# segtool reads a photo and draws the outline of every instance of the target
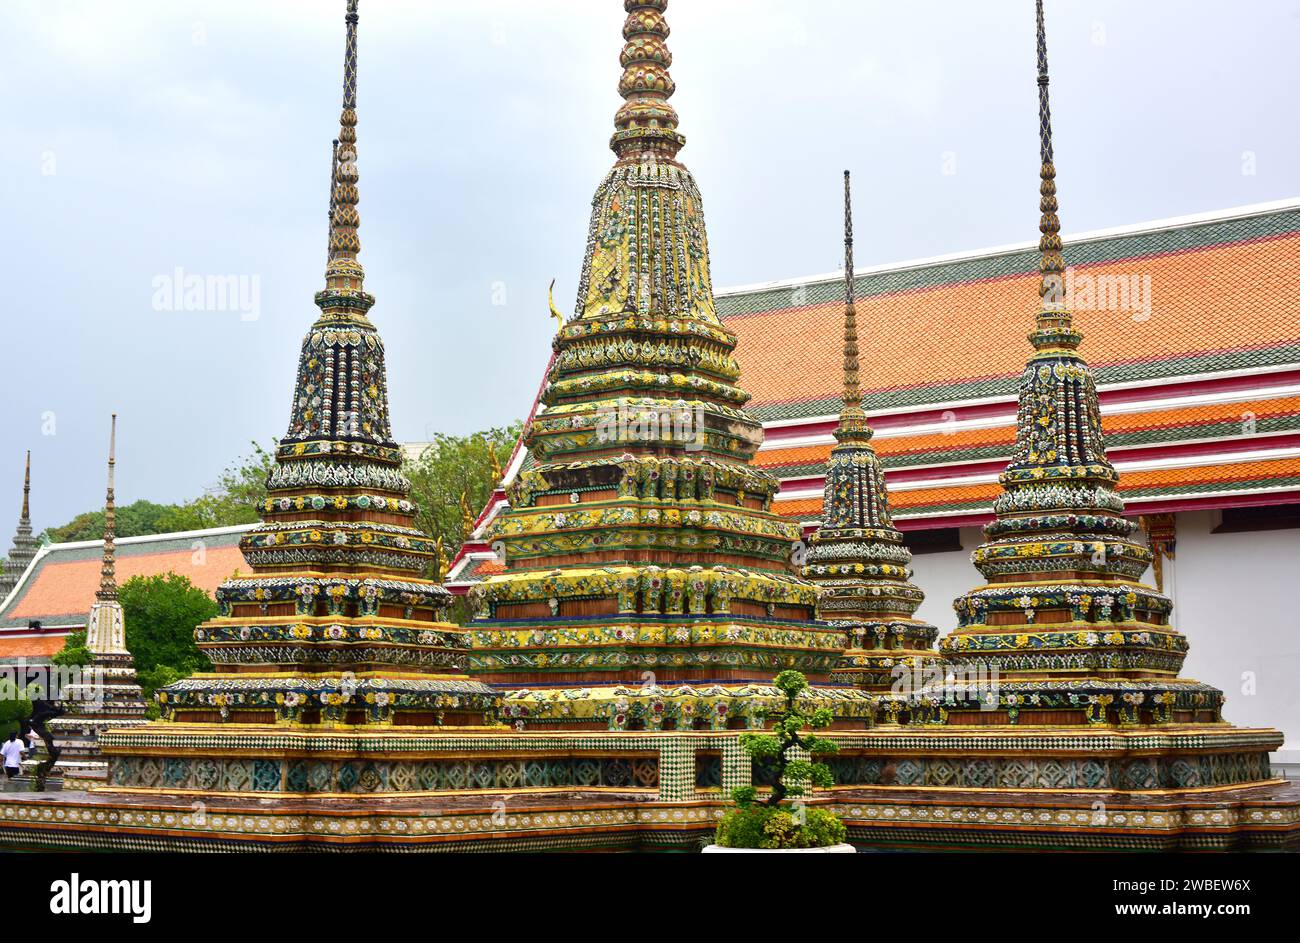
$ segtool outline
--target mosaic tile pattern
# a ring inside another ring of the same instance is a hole
[[[1245,753],[1150,757],[1138,759],[1089,759],[1027,755],[978,759],[940,756],[899,758],[865,753],[844,753],[824,759],[839,786],[890,786],[1031,789],[1110,788],[1129,791],[1210,787],[1258,782],[1272,778],[1267,754]]]
[[[111,764],[110,779],[115,786],[241,793],[320,793],[377,794],[566,787],[614,787],[626,789],[660,789],[659,759],[580,756],[405,762],[398,760],[367,760],[333,761],[308,759],[160,758],[147,757],[115,757]]]

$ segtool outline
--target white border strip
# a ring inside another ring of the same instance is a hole
[[[1277,386],[1252,388],[1139,400],[1101,407],[1102,416],[1117,416],[1148,412],[1159,412],[1210,405],[1222,405],[1259,399],[1278,399],[1300,395],[1300,383]],[[1018,414],[1013,410],[1006,413],[961,420],[956,419],[922,423],[875,430],[874,437],[881,439],[902,438],[936,433],[970,431],[1014,426]],[[833,433],[820,433],[772,440],[766,439],[758,451],[768,451],[830,444],[835,441]],[[824,420],[810,419],[800,423],[810,423]],[[838,417],[828,417],[826,421],[836,421]]]

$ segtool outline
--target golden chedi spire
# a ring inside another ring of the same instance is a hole
[[[125,658],[127,667],[132,665],[126,644],[124,618],[116,581],[116,556],[115,541],[116,533],[115,472],[116,413],[111,418],[109,451],[107,465],[107,483],[104,510],[104,533],[102,546],[100,579],[87,628],[87,647],[95,656],[104,655]],[[138,687],[133,697],[138,701],[139,693]]]
[[[356,103],[358,58],[357,53],[358,0],[348,0],[347,6],[342,109],[340,117],[340,128],[334,153],[329,242],[329,260],[326,272],[327,289],[343,288],[360,293],[365,272],[357,259],[360,251],[358,206],[359,200],[357,158],[357,116]],[[362,294],[356,300],[366,297]]]
[[[720,344],[734,346],[734,335],[721,326],[715,311],[701,196],[692,174],[675,158],[686,139],[677,131],[678,117],[668,100],[676,89],[668,69],[673,59],[665,42],[670,31],[664,18],[667,0],[624,0],[628,15],[622,32],[626,40],[620,59],[624,69],[618,88],[625,101],[616,114],[611,146],[619,159],[595,194],[575,317],[604,323],[571,325],[560,336],[612,329],[620,319],[631,317],[665,324],[686,319],[708,323]],[[732,364],[717,364],[724,374],[731,375]]]
[[[27,449],[26,456],[22,507],[20,515],[20,522],[25,522],[30,524],[30,499],[31,477],[31,452]]]
[[[1041,303],[1035,331],[1029,336],[1036,348],[1049,351],[1055,348],[1075,349],[1083,337],[1073,326],[1065,289],[1065,272],[1056,189],[1050,106],[1048,65],[1042,2],[1036,4],[1037,26],[1037,79],[1039,102],[1040,176],[1040,279],[1039,294]]]
[[[620,58],[624,71],[619,83],[619,91],[625,102],[614,116],[616,130],[610,145],[620,158],[651,152],[673,158],[685,143],[685,138],[677,131],[678,117],[669,100],[675,92],[675,84],[669,72],[673,57],[666,44],[670,31],[664,16],[668,0],[625,0],[625,9],[628,14],[623,30],[625,42]]]
[[[676,157],[684,141],[676,127],[664,0],[626,0],[620,107],[611,144],[618,159],[595,193],[575,313],[553,340],[554,360],[524,440],[534,461],[510,484],[510,508],[495,518],[484,536],[504,554],[505,570],[475,587],[472,668],[480,678],[515,689],[505,708],[523,722],[612,727],[718,724],[757,708],[763,696],[732,698],[731,688],[757,684],[765,692],[777,671],[797,667],[815,681],[828,681],[843,646],[843,634],[813,620],[817,590],[790,573],[790,551],[799,529],[770,507],[780,482],[749,463],[762,441],[762,426],[742,409],[750,397],[740,386],[735,336],[716,316],[708,264],[708,243],[700,192],[691,173]],[[555,692],[568,687],[601,691],[576,699]],[[695,685],[720,686],[707,706]]]
[[[938,629],[912,617],[925,597],[909,578],[911,554],[891,520],[883,467],[870,442],[872,433],[862,406],[856,324],[850,174],[844,171],[845,294],[843,361],[844,392],[843,407],[835,434],[839,443],[832,449],[826,470],[822,523],[811,536],[802,575],[821,587],[817,616],[845,631],[849,645],[834,673],[834,679],[877,691],[920,686],[913,677],[938,658],[933,648]]]

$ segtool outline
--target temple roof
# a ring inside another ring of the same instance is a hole
[[[1290,201],[1067,238],[1072,264],[1066,282],[1095,289],[1103,277],[1133,278],[1150,313],[1073,307],[1074,324],[1087,336],[1087,355],[1098,380],[1104,431],[1111,460],[1124,474],[1120,488],[1133,513],[1160,510],[1159,503],[1187,499],[1246,503],[1283,490],[1300,501],[1300,298],[1287,288],[1300,256],[1300,201]],[[1013,340],[1023,335],[1040,259],[1034,244],[857,271],[858,322],[869,327],[862,343],[861,382],[878,452],[886,463],[895,518],[903,526],[944,526],[985,520],[1015,436],[1015,402],[1026,347]],[[820,476],[831,447],[839,389],[837,362],[840,278],[837,274],[718,293],[719,312],[739,337],[738,356],[745,367],[743,381],[755,396],[750,411],[763,419],[767,438],[755,461],[784,479],[779,509],[793,516],[814,520],[820,509]],[[928,334],[926,345],[912,344],[912,327],[923,320]]]
[[[1151,275],[1152,317],[1142,322],[1115,311],[1073,309],[1075,319],[1087,337],[1089,358],[1102,384],[1300,363],[1300,298],[1290,288],[1300,253],[1300,198],[1065,237],[1070,247],[1071,267],[1078,276]],[[862,381],[868,409],[901,408],[996,396],[1013,397],[1026,348],[1017,342],[1032,311],[1039,256],[1036,243],[1027,243],[856,270],[858,322],[871,328],[862,335]],[[838,411],[842,272],[717,291],[718,311],[739,336],[744,383],[753,396],[749,409],[766,422],[834,415]],[[918,322],[927,325],[927,344],[912,343]]]
[[[1150,300],[1150,318],[1135,320],[1131,312],[1073,308],[1074,322],[1086,335],[1087,358],[1096,375],[1109,460],[1123,473],[1119,490],[1131,513],[1300,501],[1300,299],[1291,286],[1300,260],[1300,197],[1292,199],[1065,236],[1076,291],[1103,276],[1138,276],[1142,302]],[[1020,341],[1033,318],[1039,258],[1037,241],[858,269],[855,284],[864,401],[875,435],[872,443],[886,465],[894,522],[904,529],[987,522],[1015,436],[1016,390],[1029,346]],[[763,420],[767,439],[753,462],[780,476],[784,487],[773,507],[810,525],[820,517],[824,471],[841,402],[843,272],[719,290],[716,309],[737,336],[742,385],[754,395],[746,411]],[[472,542],[454,564],[448,582],[463,585],[493,571],[489,548]],[[507,481],[531,460],[517,452],[507,470]],[[916,324],[927,324],[927,344],[913,343]],[[504,495],[499,491],[478,522],[489,520]]]
[[[21,656],[45,656],[61,649],[66,632],[84,628],[99,585],[103,548],[102,539],[44,545],[8,598],[0,604],[0,660]],[[120,582],[137,575],[148,576],[176,572],[210,594],[237,570],[248,571],[239,550],[239,538],[254,525],[235,526],[187,532],[119,538],[116,543],[116,575]],[[42,623],[40,632],[32,632],[28,627],[33,620]]]

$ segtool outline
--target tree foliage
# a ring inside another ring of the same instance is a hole
[[[791,750],[800,749],[810,755],[829,755],[838,752],[838,745],[833,741],[808,733],[802,733],[804,728],[823,729],[830,726],[833,721],[832,711],[823,707],[810,712],[798,703],[800,696],[809,686],[806,677],[798,671],[786,670],[777,675],[772,684],[786,697],[783,706],[763,712],[771,722],[771,733],[745,733],[740,736],[740,746],[752,758],[769,763],[776,780],[766,804],[775,808],[787,797],[799,797],[806,793],[808,786],[830,787],[834,783],[831,771],[825,764],[791,757]],[[753,802],[753,794],[745,794],[749,801]],[[736,800],[743,805],[742,797]]]
[[[116,536],[125,537],[165,532],[161,522],[173,506],[158,504],[148,500],[143,499],[116,508]],[[81,513],[64,525],[47,529],[44,536],[52,542],[94,540],[104,537],[105,515],[103,509]]]
[[[217,604],[185,576],[169,572],[164,574],[132,577],[120,587],[119,594],[124,613],[127,646],[134,658],[137,673],[149,673],[161,665],[177,670],[185,676],[195,671],[212,669],[211,662],[197,647],[193,635],[195,627],[218,614]]]
[[[137,678],[151,719],[159,715],[152,698],[155,690],[184,678],[196,671],[212,669],[211,661],[197,648],[193,634],[198,625],[216,615],[218,608],[211,598],[184,576],[170,572],[161,575],[131,577],[120,587],[119,596],[124,612],[127,646],[135,662]],[[50,659],[58,666],[85,666],[91,661],[85,629],[68,633],[63,648]],[[5,721],[4,707],[0,705],[0,726]]]
[[[11,731],[21,734],[24,720],[32,714],[32,697],[41,695],[30,689],[20,689],[14,681],[7,678],[0,678],[0,740],[7,740]]]
[[[522,423],[515,423],[507,427],[495,428],[465,436],[438,434],[418,458],[407,463],[403,470],[412,483],[411,499],[419,507],[415,525],[435,540],[441,539],[446,560],[453,559],[464,538],[466,509],[474,518],[481,511],[498,482],[493,456],[499,466],[507,462],[521,431]]]
[[[77,630],[65,636],[64,647],[52,656],[51,660],[54,664],[67,667],[88,665],[91,660],[91,654],[87,646],[87,630]]]
[[[838,753],[837,743],[804,730],[822,730],[833,723],[833,713],[826,707],[808,710],[798,701],[809,685],[805,676],[796,670],[783,670],[772,683],[784,696],[784,704],[763,713],[770,722],[770,733],[743,733],[739,744],[751,758],[767,764],[775,777],[771,793],[763,804],[758,804],[758,791],[754,786],[739,787],[731,792],[737,808],[729,812],[718,825],[716,841],[726,847],[775,848],[824,847],[842,842],[847,832],[842,822],[829,812],[796,804],[794,808],[781,808],[784,799],[802,797],[813,787],[830,787],[834,782],[830,768],[823,763],[791,756],[796,749],[810,756]]]

